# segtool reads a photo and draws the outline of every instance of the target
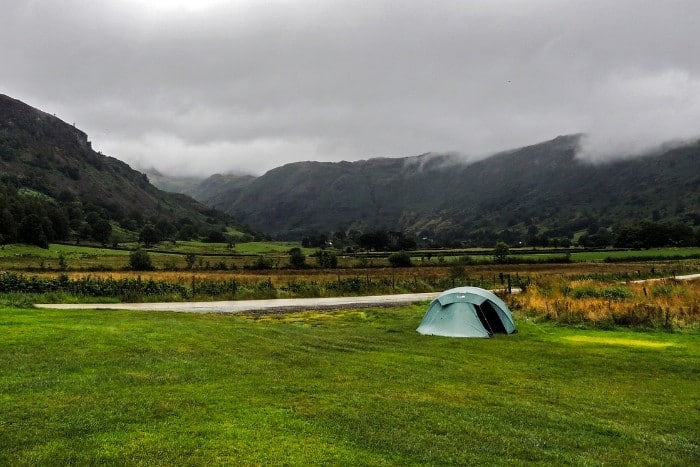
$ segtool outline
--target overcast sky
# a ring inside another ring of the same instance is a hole
[[[258,174],[285,163],[306,160],[331,161],[418,155],[427,152],[456,152],[472,158],[573,133],[588,133],[586,156],[596,158],[639,150],[672,139],[700,137],[700,0],[469,0],[460,1],[364,0],[275,0],[0,0],[0,92],[55,115],[87,132],[94,148],[142,169],[152,166],[166,173],[207,175],[232,171]]]

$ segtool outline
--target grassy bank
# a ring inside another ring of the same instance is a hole
[[[375,465],[539,463],[693,465],[700,457],[697,434],[700,376],[700,345],[697,334],[618,331],[582,331],[518,319],[519,334],[486,340],[425,337],[414,332],[426,307],[246,317],[124,312],[67,312],[1,309],[0,372],[0,465],[70,464],[75,465],[116,464],[368,464]]]

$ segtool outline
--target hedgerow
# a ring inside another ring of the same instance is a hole
[[[191,290],[179,284],[169,282],[152,280],[142,280],[141,277],[116,279],[111,277],[96,277],[88,276],[72,279],[63,274],[55,278],[49,278],[20,274],[12,272],[2,272],[0,276],[0,293],[24,293],[35,294],[60,293],[80,297],[114,297],[124,301],[140,300],[146,297],[178,297],[184,299],[189,298],[192,294]]]

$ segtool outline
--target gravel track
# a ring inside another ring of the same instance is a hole
[[[225,314],[248,313],[266,313],[285,312],[303,310],[322,310],[346,308],[402,306],[408,304],[433,300],[440,293],[423,293],[351,297],[313,298],[281,299],[226,301],[198,302],[167,302],[145,303],[112,303],[90,304],[34,304],[38,308],[73,310],[123,310],[146,311],[163,311],[197,313],[212,313]]]
[[[219,301],[203,302],[165,302],[143,303],[99,303],[77,304],[34,304],[36,308],[74,310],[121,310],[144,311],[162,311],[196,313],[234,314],[241,313],[275,313],[306,310],[325,310],[345,308],[382,307],[401,306],[414,303],[430,301],[437,297],[441,292],[420,293],[371,296],[347,297],[307,298],[255,300]],[[672,278],[678,280],[694,280],[700,278],[700,273]],[[511,293],[520,293],[519,289],[514,288]],[[664,279],[649,279],[641,282],[654,281]]]

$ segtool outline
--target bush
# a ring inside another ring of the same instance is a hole
[[[262,255],[259,255],[256,260],[252,265],[246,265],[244,269],[263,270],[269,270],[273,268],[273,264],[271,260]]]
[[[405,252],[392,253],[394,254],[389,255],[388,260],[391,266],[396,268],[397,267],[411,267],[412,264],[410,255]]]
[[[317,257],[319,267],[324,268],[336,268],[338,263],[337,256],[333,253],[323,250],[319,250],[313,255]]]
[[[289,258],[289,263],[292,268],[296,269],[300,269],[306,267],[306,257],[300,248],[296,247],[297,248],[292,248],[289,252],[290,257]]]
[[[504,264],[508,262],[508,258],[510,251],[509,245],[502,241],[497,243],[493,251],[494,262],[501,264]]]
[[[132,270],[139,271],[143,271],[150,270],[154,269],[149,255],[145,250],[139,248],[131,253],[130,256],[129,263]]]

